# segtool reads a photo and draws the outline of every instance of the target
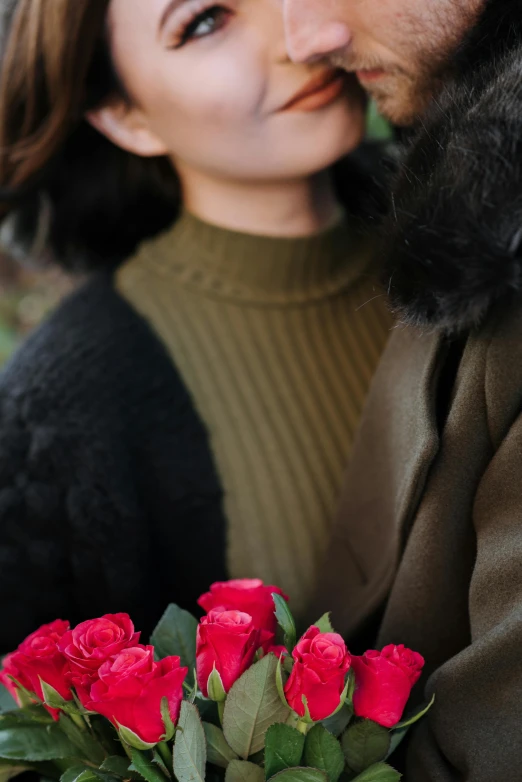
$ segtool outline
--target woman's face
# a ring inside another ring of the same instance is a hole
[[[278,0],[111,0],[109,11],[110,40],[115,66],[135,108],[118,115],[125,129],[117,128],[111,135],[119,144],[141,155],[168,154],[180,172],[191,170],[233,181],[273,181],[306,176],[326,168],[358,145],[364,133],[365,98],[355,80],[320,63],[312,65],[293,64],[286,55],[282,17]],[[304,90],[311,94],[296,98]]]

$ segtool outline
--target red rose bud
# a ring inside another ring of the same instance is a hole
[[[420,677],[425,662],[421,655],[403,646],[388,645],[380,652],[372,650],[368,651],[361,657],[353,657],[353,668],[355,673],[356,685],[353,699],[354,711],[357,716],[369,719],[387,728],[392,728],[400,721],[413,687]]]
[[[21,705],[19,690],[9,677],[13,677],[28,691],[35,694],[40,700],[44,700],[41,682],[42,681],[54,688],[64,700],[71,700],[73,696],[66,678],[67,662],[59,650],[58,645],[64,635],[69,629],[69,622],[57,620],[49,624],[43,626],[26,638],[16,651],[6,656],[3,663],[3,668],[0,674],[0,680],[13,696],[19,705]],[[57,720],[59,710],[46,707],[50,714]]]
[[[284,688],[286,698],[289,705],[300,717],[305,717],[305,707],[303,697],[305,695],[311,719],[315,722],[328,718],[338,709],[345,686],[345,678],[351,664],[351,656],[341,636],[335,633],[321,633],[317,627],[312,626],[299,641],[292,654],[294,661],[292,672]]]
[[[249,614],[234,610],[227,611],[213,608],[201,621],[197,632],[196,655],[197,678],[199,687],[204,696],[208,697],[208,679],[215,667],[221,678],[225,692],[228,693],[233,684],[252,663],[256,652],[262,643],[263,635],[255,626],[252,618]]]
[[[154,661],[154,647],[140,645],[124,650],[103,664],[99,670],[99,677],[91,687],[90,698],[85,707],[108,718],[117,728],[121,726],[131,731],[147,744],[157,744],[166,733],[161,711],[162,700],[166,697],[171,720],[175,724],[178,718],[183,694],[183,682],[189,669],[180,665],[180,658],[175,656],[165,658],[158,662]]]
[[[215,583],[211,586],[210,591],[199,598],[198,603],[207,613],[216,608],[224,610],[235,610],[251,615],[255,628],[275,633],[277,624],[274,612],[275,608],[272,593],[278,593],[288,602],[288,598],[279,587],[267,586],[259,579],[241,579]]]
[[[69,662],[69,681],[75,688],[79,698],[83,705],[88,698],[91,685],[98,677],[98,670],[105,661],[127,648],[137,646],[141,634],[134,631],[134,626],[128,614],[119,614],[109,614],[99,618],[86,621],[80,624],[66,634],[60,642],[60,649]]]

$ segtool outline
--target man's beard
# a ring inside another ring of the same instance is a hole
[[[374,82],[364,83],[364,87],[376,104],[381,114],[397,125],[411,125],[423,113],[431,101],[439,92],[446,78],[451,72],[451,52],[442,62],[421,62],[413,74],[398,68],[390,68],[381,62],[353,62],[353,57],[344,57],[338,53],[329,59],[331,66],[349,71],[366,71],[383,70],[385,74]]]

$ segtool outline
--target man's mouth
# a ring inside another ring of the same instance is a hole
[[[381,79],[386,75],[386,71],[381,68],[380,69],[364,70],[357,70],[356,74],[359,80],[363,84],[369,84],[377,81]]]

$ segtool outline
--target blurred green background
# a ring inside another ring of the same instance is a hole
[[[6,256],[0,255],[0,365],[4,362],[27,333],[29,333],[72,287],[72,281],[55,269],[29,269],[21,267]]]
[[[25,268],[0,253],[0,367],[20,342],[57,304],[72,287],[75,282],[55,268]],[[376,139],[385,139],[390,137],[390,129],[386,122],[378,115],[373,104],[369,105],[369,137]]]

